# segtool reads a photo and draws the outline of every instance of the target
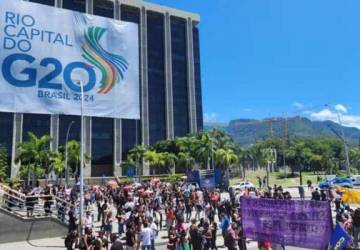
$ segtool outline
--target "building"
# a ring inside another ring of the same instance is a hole
[[[92,117],[85,117],[85,151],[92,159],[83,172],[86,177],[121,175],[120,163],[126,158],[128,150],[137,144],[151,145],[162,139],[171,139],[201,130],[203,126],[200,62],[199,35],[198,25],[199,21],[199,15],[139,0],[29,0],[35,3],[48,5],[135,23],[139,24],[140,52],[140,86],[141,120],[116,119]],[[65,139],[70,123],[74,122],[70,130],[69,139],[74,139],[80,141],[80,117],[76,116],[9,113],[0,113],[0,144],[6,146],[11,170],[9,175],[16,176],[19,168],[15,161],[16,144],[27,139],[30,130],[39,136],[47,134],[53,138],[50,148],[55,151],[61,146],[65,144]],[[143,174],[149,174],[149,169],[144,167]]]

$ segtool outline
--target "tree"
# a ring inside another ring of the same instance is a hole
[[[145,145],[141,144],[136,144],[133,149],[130,150],[127,158],[136,164],[136,169],[138,169],[138,166],[143,163],[145,156],[146,151],[147,153],[147,148]],[[139,173],[137,170],[137,175],[139,175]]]
[[[163,158],[165,165],[167,168],[168,173],[175,173],[175,166],[178,159],[176,155],[172,153],[166,152],[161,152],[162,155],[160,156]]]
[[[23,142],[18,145],[16,156],[16,161],[20,161],[21,163],[20,173],[23,175],[27,175],[28,185],[30,182],[30,177],[32,174],[33,184],[34,186],[36,178],[43,176],[48,170],[50,162],[49,157],[50,153],[49,144],[51,140],[50,136],[45,135],[38,138],[33,132],[28,132],[29,137],[28,141]]]
[[[199,134],[197,138],[197,142],[194,147],[195,153],[195,157],[196,161],[200,164],[203,164],[204,167],[210,169],[210,159],[214,156],[216,149],[216,144],[217,146],[216,140],[212,137],[211,137],[209,133],[203,132]]]
[[[217,163],[223,170],[227,170],[230,166],[237,163],[239,159],[238,157],[232,149],[224,149],[220,148],[222,149],[217,149],[215,154]]]
[[[351,150],[350,148],[349,154],[350,162],[351,166],[357,169],[359,173],[360,169],[360,149],[358,148],[352,148]]]
[[[177,156],[178,162],[177,160],[178,165],[181,165],[185,167],[185,170],[186,174],[190,171],[191,171],[193,167],[195,164],[195,160],[193,156],[188,152],[179,152]]]
[[[51,161],[51,171],[53,170],[58,178],[59,176],[60,178],[60,185],[62,181],[62,175],[65,169],[64,162],[64,157],[62,153],[56,152],[58,153],[53,153]]]
[[[74,172],[75,177],[77,177],[79,172],[79,167],[81,159],[81,146],[79,142],[75,140],[69,140],[66,146],[67,148],[67,164],[71,167],[73,174]]]
[[[147,150],[144,154],[145,159],[150,166],[150,167],[154,167],[153,168],[165,166],[165,161],[163,153],[159,153],[154,150]]]
[[[7,155],[7,151],[5,147],[1,145],[0,146],[0,181],[5,179],[7,176],[7,172],[9,167],[8,164]]]

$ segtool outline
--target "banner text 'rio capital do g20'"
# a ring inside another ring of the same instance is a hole
[[[0,37],[1,41],[0,66],[0,111],[8,112],[80,115],[81,90],[80,83],[84,86],[84,115],[91,116],[133,119],[139,119],[139,57],[138,24],[130,23],[76,12],[17,0],[2,1],[0,12]]]

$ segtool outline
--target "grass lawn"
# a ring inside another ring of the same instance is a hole
[[[299,176],[290,178],[279,178],[280,172],[272,172],[274,173],[270,173],[269,178],[270,185],[273,186],[274,184],[283,186],[284,187],[292,186],[296,186],[300,185],[300,180]],[[266,171],[264,170],[260,170],[256,171],[247,171],[246,173],[246,177],[244,178],[232,178],[230,181],[230,185],[233,185],[238,183],[244,180],[248,180],[258,187],[258,181],[257,176],[261,177],[263,179],[266,175]],[[302,173],[303,185],[306,185],[307,180],[311,180],[312,184],[317,184],[317,175],[315,175],[311,172],[304,172]],[[323,179],[324,175],[320,175],[321,179]]]

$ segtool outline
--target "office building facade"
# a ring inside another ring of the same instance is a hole
[[[36,4],[42,4],[120,20],[137,23],[139,28],[140,69],[139,70],[141,120],[135,120],[92,117],[85,117],[84,133],[85,153],[92,158],[87,164],[84,171],[86,177],[122,175],[121,162],[126,159],[128,151],[136,144],[154,145],[158,140],[171,139],[200,131],[203,126],[200,61],[199,34],[199,15],[139,0],[28,0]],[[80,140],[80,116],[35,114],[8,113],[0,112],[0,144],[6,147],[10,166],[9,176],[17,176],[20,166],[15,162],[15,154],[18,143],[27,140],[29,130],[37,135],[50,135],[53,139],[50,144],[51,150],[56,151],[60,146],[64,146],[67,132],[70,124],[69,140]],[[149,174],[149,169],[145,167],[142,171],[144,175]]]

